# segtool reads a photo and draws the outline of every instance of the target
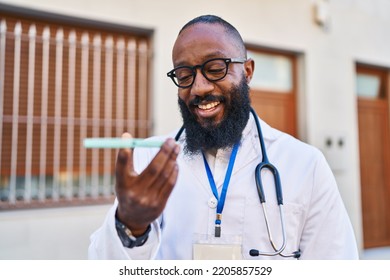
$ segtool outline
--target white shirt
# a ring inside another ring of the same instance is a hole
[[[322,153],[317,149],[271,127],[260,120],[269,161],[279,170],[284,200],[284,217],[287,240],[284,253],[288,254],[301,249],[301,259],[358,259],[358,252],[353,230],[333,175]],[[216,211],[210,202],[214,197],[209,183],[201,155],[190,157],[181,152],[177,160],[179,167],[178,179],[161,217],[152,224],[152,230],[146,243],[142,246],[131,249],[123,247],[115,228],[115,213],[117,202],[112,206],[103,224],[91,237],[89,252],[89,259],[193,259],[193,244],[200,242],[214,242],[214,235]],[[279,256],[269,257],[253,257],[248,254],[251,249],[269,252],[274,250],[270,244],[255,181],[255,168],[262,159],[262,155],[255,122],[251,115],[243,134],[233,170],[222,215],[222,235],[218,242],[240,244],[243,259],[286,259]],[[269,172],[264,172],[262,176],[266,200],[266,207],[271,230],[277,247],[281,246],[282,240],[279,210],[276,199],[273,177]],[[231,151],[219,150],[215,157],[209,155],[205,156],[211,168],[219,193],[222,187]],[[154,149],[139,148],[134,151],[134,167],[140,173],[152,159],[158,150]]]

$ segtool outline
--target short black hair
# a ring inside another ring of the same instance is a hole
[[[228,34],[234,38],[237,43],[237,45],[243,53],[246,59],[246,49],[245,44],[240,34],[236,28],[231,24],[225,20],[218,16],[214,15],[201,15],[191,20],[184,25],[181,29],[179,33],[179,35],[186,29],[190,27],[200,23],[209,24],[218,24],[224,27],[224,28],[227,33]]]

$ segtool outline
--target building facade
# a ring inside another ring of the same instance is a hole
[[[255,108],[267,122],[322,150],[334,173],[355,231],[362,258],[368,248],[390,247],[390,210],[386,202],[390,197],[390,127],[389,123],[390,85],[390,2],[378,0],[247,0],[196,1],[183,5],[182,1],[123,0],[101,1],[0,0],[0,20],[2,24],[4,46],[0,54],[1,126],[1,184],[0,193],[3,197],[0,212],[0,259],[36,258],[71,259],[85,259],[89,235],[101,222],[112,200],[112,170],[116,154],[96,153],[79,148],[81,140],[86,137],[119,136],[124,129],[140,137],[167,133],[181,125],[181,119],[177,104],[177,89],[165,75],[172,68],[171,49],[181,27],[192,18],[204,14],[216,14],[232,23],[240,32],[256,65],[256,75],[251,84],[251,97]],[[29,51],[35,54],[32,63]],[[29,238],[22,238],[27,231]]]

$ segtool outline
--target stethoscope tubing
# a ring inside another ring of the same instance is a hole
[[[254,249],[250,250],[250,256],[257,256],[261,255],[268,256],[272,256],[279,255],[283,257],[291,257],[300,258],[300,251],[293,252],[292,254],[286,255],[282,254],[286,246],[286,234],[284,217],[283,204],[283,197],[280,177],[277,168],[273,165],[269,161],[265,146],[264,139],[262,132],[261,126],[256,113],[252,107],[250,112],[253,114],[258,132],[259,140],[262,152],[262,161],[256,166],[255,173],[255,179],[259,197],[263,211],[264,218],[266,225],[269,241],[271,245],[275,252],[265,252]],[[263,185],[261,178],[261,172],[267,168],[273,175],[274,179],[275,190],[279,209],[282,237],[282,244],[278,249],[275,243],[272,234],[270,225],[268,219],[267,211],[265,206],[266,202],[264,190]]]

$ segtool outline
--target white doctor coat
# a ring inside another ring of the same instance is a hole
[[[230,182],[223,211],[221,227],[222,235],[220,239],[213,238],[216,212],[212,202],[214,196],[209,183],[201,155],[190,157],[181,152],[177,160],[179,167],[178,179],[161,217],[152,224],[152,230],[146,243],[142,246],[131,249],[123,247],[115,228],[115,213],[117,202],[113,205],[101,227],[90,236],[89,259],[193,259],[193,243],[227,242],[241,245],[242,259],[280,259],[280,256],[268,257],[253,257],[248,254],[251,249],[269,252],[273,250],[270,244],[258,195],[255,180],[255,169],[262,157],[255,121],[251,115],[243,134]],[[358,252],[353,230],[333,175],[325,159],[320,151],[286,134],[272,128],[260,120],[269,161],[279,170],[284,200],[284,216],[287,239],[285,255],[301,249],[301,259],[358,259]],[[282,241],[279,211],[276,201],[275,190],[272,176],[267,172],[262,175],[266,197],[266,208],[276,246],[280,246]],[[219,193],[223,183],[231,151],[217,151],[216,157],[207,156]],[[137,148],[134,153],[134,166],[138,172],[142,171],[157,153],[158,149]]]

